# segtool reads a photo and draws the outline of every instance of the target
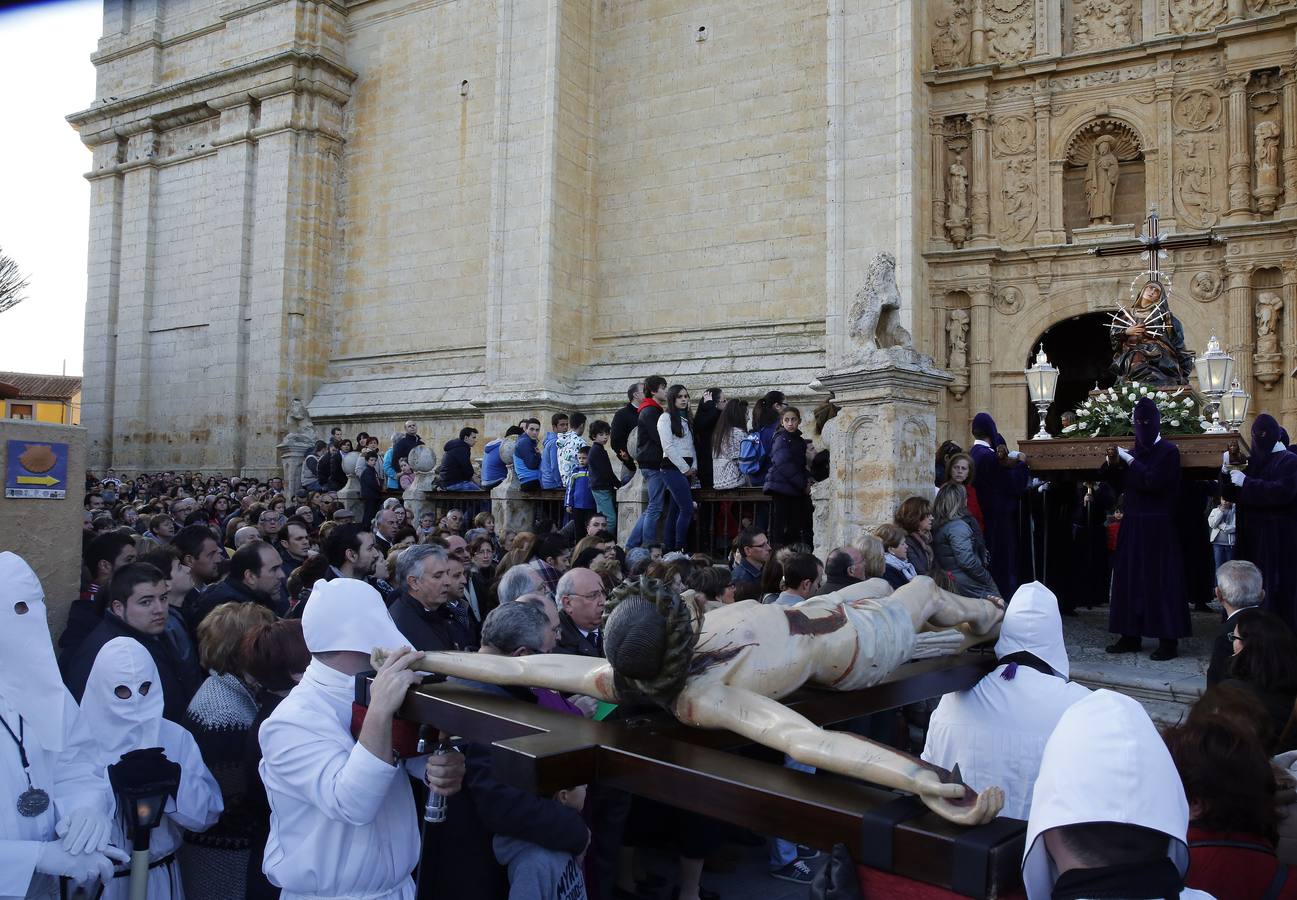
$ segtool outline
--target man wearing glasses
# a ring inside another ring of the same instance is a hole
[[[771,545],[765,533],[751,530],[743,530],[736,540],[740,560],[733,566],[731,573],[731,584],[739,584],[759,581],[762,570],[771,553]]]
[[[568,571],[560,578],[556,591],[556,598],[560,611],[560,638],[554,652],[598,658],[603,658],[602,637],[599,630],[602,621],[605,599],[602,578],[590,569],[575,568]]]

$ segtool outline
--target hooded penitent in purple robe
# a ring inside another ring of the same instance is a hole
[[[1113,565],[1109,631],[1120,635],[1172,639],[1190,636],[1191,630],[1179,537],[1174,516],[1181,481],[1180,454],[1176,445],[1159,438],[1160,415],[1153,400],[1142,398],[1134,409],[1135,445],[1125,472],[1116,476],[1123,482],[1118,489],[1124,493],[1123,514]]]
[[[974,481],[985,526],[985,538],[990,558],[989,570],[1003,598],[1011,598],[1018,585],[1018,530],[1020,497],[1027,489],[1030,474],[1027,465],[1019,459],[1010,467],[1001,465],[993,447],[975,443],[969,452],[975,467]],[[974,435],[993,444],[1003,443],[992,417],[983,411],[975,416],[972,425]]]
[[[1235,558],[1252,562],[1262,573],[1265,594],[1263,605],[1284,619],[1290,626],[1297,627],[1297,454],[1284,450],[1281,441],[1281,429],[1272,415],[1260,414],[1252,427],[1252,451],[1242,485],[1236,487],[1227,475],[1222,478],[1222,495],[1236,503],[1237,536]]]

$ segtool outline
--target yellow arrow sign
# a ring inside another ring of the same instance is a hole
[[[59,479],[47,475],[45,476],[18,476],[16,480],[18,484],[51,486],[59,483]]]

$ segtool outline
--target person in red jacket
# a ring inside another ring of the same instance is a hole
[[[1279,817],[1276,805],[1277,781],[1265,748],[1266,734],[1271,727],[1265,708],[1245,691],[1223,685],[1212,688],[1197,702],[1184,723],[1166,730],[1163,736],[1186,790],[1191,816],[1189,832],[1190,864],[1185,884],[1222,900],[1233,898],[1268,898],[1272,900],[1297,900],[1297,874],[1275,856]]]

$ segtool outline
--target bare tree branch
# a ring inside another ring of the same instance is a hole
[[[0,251],[0,314],[26,299],[24,292],[30,282],[21,273],[15,260]]]

